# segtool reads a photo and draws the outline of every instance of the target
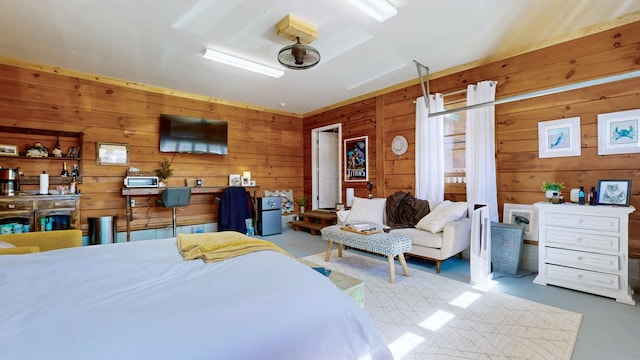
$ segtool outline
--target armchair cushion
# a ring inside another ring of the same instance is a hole
[[[386,202],[386,198],[378,198],[368,199],[355,197],[352,204],[350,211],[345,219],[345,223],[352,223],[365,222],[373,225],[382,226],[384,223],[384,214]]]
[[[435,234],[441,232],[446,225],[463,217],[467,213],[468,205],[466,202],[458,202],[444,201],[419,221],[416,225],[417,229],[425,230]]]

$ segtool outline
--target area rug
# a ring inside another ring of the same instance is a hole
[[[478,290],[468,284],[438,275],[410,268],[410,277],[403,277],[400,265],[396,263],[396,282],[392,285],[388,280],[388,268],[386,259],[360,255],[346,250],[339,259],[335,249],[330,262],[324,262],[324,253],[309,256],[304,258],[325,267],[365,281],[364,308],[377,323],[384,334],[396,360],[409,359],[570,359],[583,315],[509,295]]]

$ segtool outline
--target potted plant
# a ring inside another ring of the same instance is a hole
[[[558,193],[559,194],[564,187],[564,183],[560,182],[548,182],[544,181],[541,187],[541,190],[545,191],[545,196],[550,202],[551,200],[554,192]]]
[[[163,186],[164,181],[173,175],[173,169],[171,168],[172,162],[171,162],[166,158],[164,158],[159,167],[154,170],[155,174],[159,177],[160,184],[158,185]]]
[[[302,197],[298,197],[296,200],[297,203],[300,207],[300,212],[303,213],[305,212],[305,207],[307,203],[307,198],[303,196]]]

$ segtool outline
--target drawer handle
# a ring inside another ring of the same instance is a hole
[[[14,204],[10,204],[9,203],[8,208],[13,209],[16,207]]]

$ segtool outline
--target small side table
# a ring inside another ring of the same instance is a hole
[[[328,277],[329,279],[337,288],[346,293],[357,303],[362,307],[364,307],[364,282],[361,280],[339,272],[332,270],[330,275]],[[298,259],[299,262],[310,267],[322,267],[322,266],[306,260],[304,259]]]

